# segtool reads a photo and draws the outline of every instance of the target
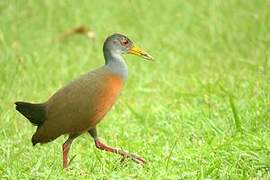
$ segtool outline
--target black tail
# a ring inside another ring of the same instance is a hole
[[[43,104],[33,104],[25,102],[15,102],[16,106],[16,110],[18,111],[24,116],[34,125],[39,126],[45,121],[46,117],[46,106]]]

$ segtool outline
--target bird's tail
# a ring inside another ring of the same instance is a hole
[[[24,116],[34,125],[39,126],[45,121],[46,117],[46,105],[44,104],[35,104],[24,102],[15,102],[16,108],[17,112],[18,111]]]

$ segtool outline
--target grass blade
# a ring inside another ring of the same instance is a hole
[[[238,112],[235,105],[232,95],[229,94],[229,101],[230,105],[233,115],[235,126],[236,127],[236,131],[242,133],[242,127],[241,122],[239,117]]]

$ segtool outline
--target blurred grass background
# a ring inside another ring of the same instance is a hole
[[[136,179],[253,179],[269,179],[270,173],[270,110],[270,78],[269,74],[270,22],[270,0],[212,0],[200,1],[166,0],[148,1],[141,0],[91,1],[65,1],[5,0],[0,2],[0,156],[0,177],[8,179],[35,178],[58,179],[92,178],[111,179],[125,178]],[[129,78],[123,92],[116,105],[100,124],[98,128],[100,137],[110,144],[142,155],[149,163],[143,168],[128,160],[121,164],[120,157],[97,150],[92,139],[86,134],[77,139],[72,146],[69,158],[77,154],[68,171],[63,171],[61,146],[67,137],[61,137],[51,143],[33,148],[30,140],[35,128],[16,112],[13,103],[18,100],[37,102],[43,102],[59,88],[80,74],[96,68],[104,63],[102,48],[104,38],[115,32],[119,32],[127,35],[157,59],[155,63],[148,62],[136,57],[130,56],[125,57],[129,67]],[[69,29],[81,25],[87,25],[96,35],[96,39],[90,40],[82,36],[72,36],[61,42],[51,42],[53,38]]]

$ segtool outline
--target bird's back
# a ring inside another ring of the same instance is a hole
[[[96,125],[109,110],[114,103],[123,86],[123,78],[120,76],[112,72],[105,66],[81,76],[73,81],[69,84],[55,93],[46,103],[47,116],[46,120],[33,136],[32,140],[34,144],[38,142],[47,142],[54,139],[63,134],[79,134]]]

